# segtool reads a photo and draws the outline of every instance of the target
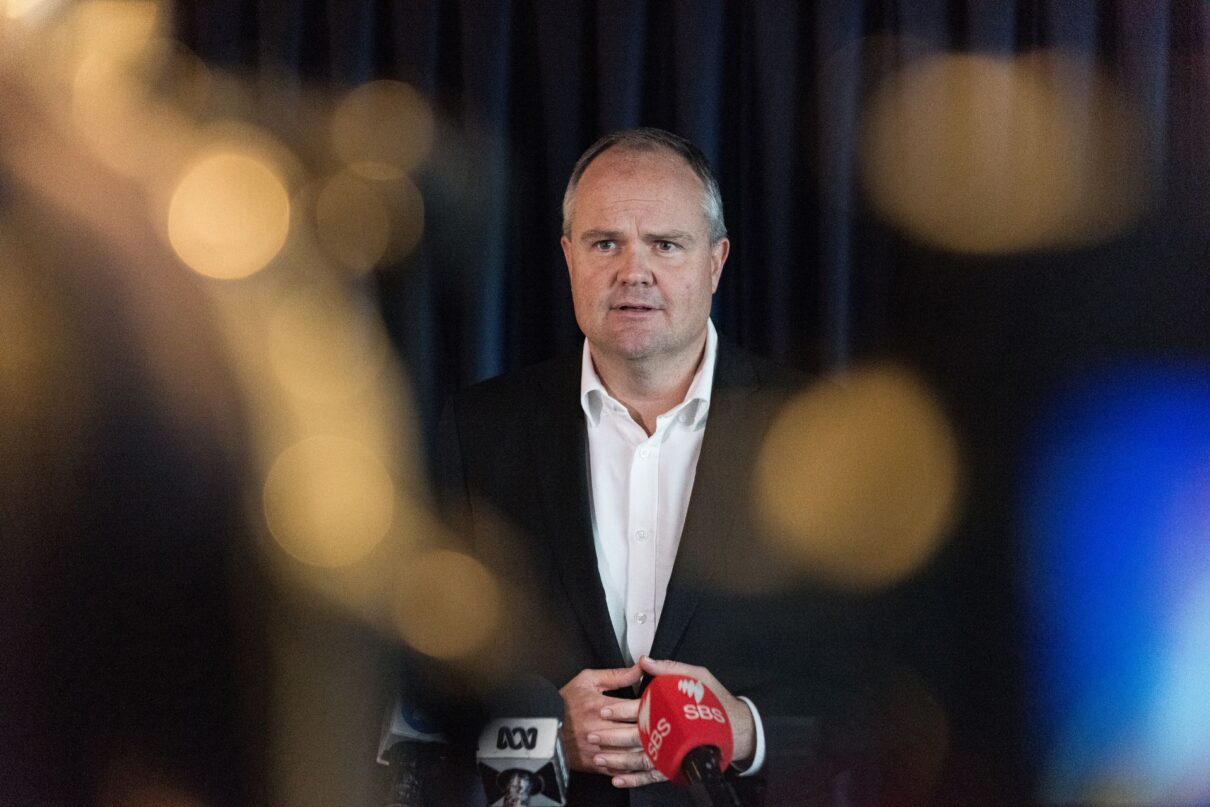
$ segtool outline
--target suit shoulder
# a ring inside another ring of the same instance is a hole
[[[812,376],[790,366],[775,362],[738,345],[720,336],[719,345],[719,366],[724,376],[744,383],[753,382],[761,388],[770,391],[780,390],[789,393],[805,387],[814,380]]]
[[[471,385],[454,394],[452,398],[455,409],[465,412],[490,412],[499,413],[532,407],[536,401],[569,390],[574,394],[579,384],[579,355],[568,354],[550,360],[509,371],[494,377]]]
[[[759,356],[753,357],[755,371],[762,384],[790,391],[801,389],[811,383],[813,379],[811,375],[788,365],[781,364]]]

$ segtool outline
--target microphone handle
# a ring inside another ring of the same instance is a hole
[[[520,772],[514,772],[509,779],[507,788],[502,803],[502,807],[529,807],[531,794],[534,788],[533,778],[528,774]]]
[[[427,791],[432,773],[431,769],[443,755],[442,744],[433,742],[403,741],[396,744],[388,753],[393,773],[389,798],[386,807],[428,807],[429,802]]]
[[[741,807],[738,798],[730,784],[725,780],[720,766],[721,754],[717,746],[705,745],[694,748],[685,755],[681,768],[686,777],[690,794],[696,807]]]

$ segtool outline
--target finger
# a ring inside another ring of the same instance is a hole
[[[634,666],[623,668],[614,668],[586,671],[592,673],[591,678],[593,686],[603,691],[612,690],[630,686],[638,683],[642,676],[642,671],[637,662]]]
[[[637,729],[632,725],[622,728],[600,729],[589,733],[586,740],[590,743],[605,748],[638,748],[641,744]]]
[[[600,711],[600,716],[605,719],[617,722],[632,723],[637,721],[640,700],[631,699],[611,699]]]
[[[668,780],[657,770],[650,771],[614,773],[611,778],[611,784],[618,788],[634,788]]]
[[[606,769],[613,773],[623,774],[635,772],[645,772],[653,769],[653,765],[641,749],[632,748],[625,751],[603,751],[593,755],[593,763],[598,767]]]

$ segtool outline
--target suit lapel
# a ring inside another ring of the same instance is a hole
[[[706,428],[682,535],[650,656],[659,659],[672,658],[697,605],[702,589],[711,588],[725,565],[725,555],[735,521],[743,507],[747,491],[743,457],[754,450],[749,438],[750,424],[749,399],[756,386],[756,377],[750,363],[741,351],[720,340],[714,382]]]
[[[579,397],[579,360],[559,365],[559,371],[546,379],[543,403],[530,421],[532,426],[531,445],[559,447],[567,453],[563,456],[541,457],[536,462],[545,520],[549,528],[547,536],[568,598],[593,650],[605,667],[623,667],[624,663],[609,615],[599,574],[591,523],[591,499],[588,480],[587,439]]]
[[[756,375],[742,351],[720,340],[709,414],[684,528],[651,653],[653,658],[672,658],[697,607],[702,590],[715,587],[715,578],[723,572],[734,524],[745,504],[747,477],[740,472],[755,449],[751,432],[751,395],[757,389]],[[541,457],[535,462],[549,541],[569,601],[595,654],[607,668],[625,665],[610,620],[599,573],[591,525],[591,496],[588,479],[587,439],[579,397],[579,356],[558,366],[558,370],[544,380],[544,400],[531,420],[531,445],[568,447],[565,456]]]

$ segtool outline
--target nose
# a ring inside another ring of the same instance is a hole
[[[622,285],[631,286],[643,286],[650,285],[653,281],[653,276],[647,263],[647,257],[642,249],[629,248],[625,251],[622,257],[622,262],[618,274],[618,280]]]

